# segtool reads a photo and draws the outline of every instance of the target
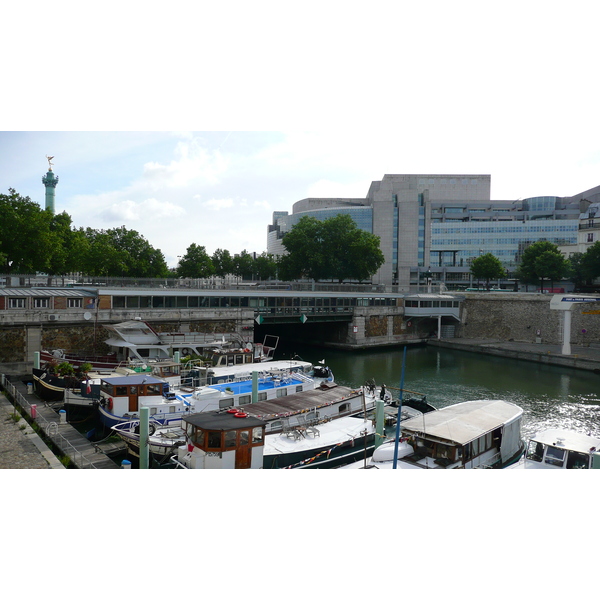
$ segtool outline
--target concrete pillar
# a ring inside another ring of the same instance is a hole
[[[571,310],[563,310],[563,336],[562,355],[571,355],[571,345],[570,341],[571,333]]]

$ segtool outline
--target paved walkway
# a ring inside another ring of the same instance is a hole
[[[63,465],[35,432],[22,416],[16,423],[13,418],[14,408],[8,399],[0,391],[0,469],[65,469]]]

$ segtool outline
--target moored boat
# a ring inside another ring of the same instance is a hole
[[[265,371],[261,375],[236,381],[195,388],[187,387],[161,386],[158,379],[145,377],[135,379],[131,377],[103,378],[100,390],[101,400],[98,408],[100,418],[103,424],[109,427],[139,418],[139,410],[146,405],[150,411],[150,418],[164,424],[174,425],[181,421],[182,417],[188,414],[210,410],[226,409],[248,405],[252,402],[254,393],[258,402],[287,396],[314,389],[318,382],[300,372]]]
[[[600,438],[571,430],[554,428],[545,430],[537,433],[529,439],[524,459],[519,463],[519,467],[538,469],[579,469],[600,468]]]
[[[265,441],[262,445],[263,468],[329,468],[352,462],[370,454],[373,450],[377,432],[374,409],[378,396],[365,389],[355,390],[333,384],[323,384],[317,388],[291,395],[244,405],[240,407],[191,414],[183,418],[182,426],[188,435],[189,440],[182,429],[180,439],[170,447],[178,451],[178,462],[187,468],[247,468],[243,467],[231,467],[231,454],[224,460],[217,460],[223,452],[233,451],[224,438],[210,427],[222,426],[222,415],[226,413],[259,420],[264,424]],[[113,430],[122,437],[136,456],[139,451],[138,421],[114,426]],[[165,440],[156,436],[156,431],[151,431],[148,440],[149,450],[154,456],[161,455],[165,446]],[[203,428],[210,439],[187,431],[191,428]],[[401,416],[407,418],[415,416],[417,412],[407,407]],[[394,426],[393,420],[388,420],[388,426]],[[240,422],[233,422],[236,427]]]
[[[516,463],[524,454],[524,445],[521,435],[522,409],[508,401],[476,401],[464,402],[432,411],[402,422],[401,427],[401,438],[398,442],[391,440],[380,445],[374,452],[366,468],[392,469],[396,461],[396,469],[419,468],[448,469],[465,468],[505,468]],[[363,468],[362,464],[354,464],[351,468]]]

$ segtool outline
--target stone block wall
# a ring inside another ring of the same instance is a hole
[[[461,323],[456,330],[457,337],[468,339],[490,339],[534,343],[540,339],[541,343],[562,344],[562,333],[563,311],[551,309],[550,304],[551,295],[541,294],[485,294],[467,294],[461,308]],[[591,343],[600,343],[600,314],[584,314],[600,310],[600,302],[577,303],[572,307],[571,343],[575,345],[587,345]]]

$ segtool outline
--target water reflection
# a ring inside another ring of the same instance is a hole
[[[408,348],[404,388],[426,394],[429,402],[439,408],[462,401],[485,399],[503,399],[514,403],[524,409],[523,434],[528,435],[546,427],[565,427],[600,436],[600,376],[590,372],[468,352],[430,347]],[[340,384],[356,387],[373,377],[378,384],[385,383],[388,388],[400,388],[403,349],[351,352],[344,352],[312,347],[294,348],[305,360],[316,361],[324,359],[334,372],[336,379]]]

